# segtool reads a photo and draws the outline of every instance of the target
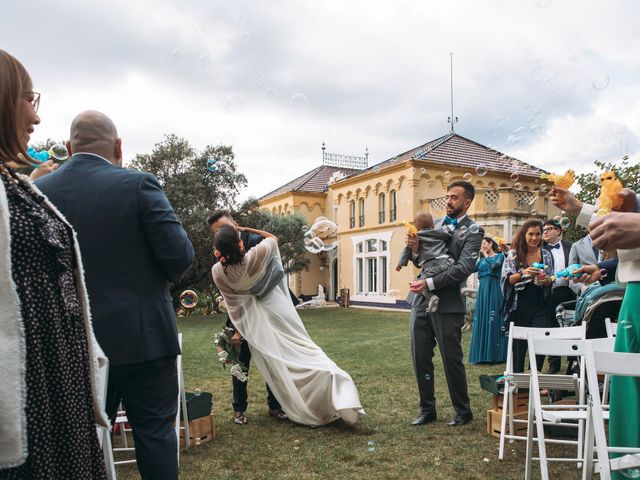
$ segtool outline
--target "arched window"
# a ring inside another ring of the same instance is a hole
[[[385,221],[385,194],[381,193],[378,198],[379,222],[382,225]]]
[[[389,221],[394,223],[397,219],[397,193],[394,189],[390,193],[390,212]]]
[[[356,265],[355,278],[356,294],[361,295],[386,295],[388,286],[388,241],[378,238],[369,238],[356,244],[355,253],[355,261]]]
[[[350,219],[349,224],[350,228],[354,228],[355,226],[355,202],[356,201],[352,200],[349,203],[349,217]]]
[[[365,221],[364,200],[364,198],[360,198],[358,204],[359,223],[359,227],[364,227]]]

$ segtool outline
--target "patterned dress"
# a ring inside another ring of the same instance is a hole
[[[28,455],[26,462],[21,466],[0,471],[0,479],[106,479],[104,463],[97,437],[92,404],[87,333],[81,304],[77,292],[74,271],[76,263],[72,231],[52,212],[42,205],[44,198],[33,191],[2,169],[0,175],[5,186],[8,202],[10,219],[12,275],[19,298],[26,345],[26,381],[27,391],[26,408]]]

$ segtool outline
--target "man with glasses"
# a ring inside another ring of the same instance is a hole
[[[569,260],[572,243],[568,241],[562,240],[562,229],[554,220],[547,220],[543,225],[543,236],[544,242],[543,247],[551,253],[553,258],[553,270],[555,274],[570,265]],[[557,278],[552,287],[552,291],[547,303],[548,307],[549,327],[559,327],[558,323],[556,319],[556,310],[557,306],[564,302],[573,300],[577,297],[569,285],[569,281],[565,278]],[[548,370],[548,374],[559,373],[561,360],[560,357],[549,356],[548,361],[549,365]]]

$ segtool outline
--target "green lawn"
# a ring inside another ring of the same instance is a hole
[[[213,441],[182,452],[180,470],[182,479],[282,478],[287,479],[325,478],[410,479],[516,479],[524,476],[524,443],[509,444],[507,461],[497,461],[498,440],[486,434],[486,410],[490,408],[491,396],[479,388],[478,376],[483,373],[500,373],[502,366],[467,366],[470,393],[475,419],[470,425],[456,428],[448,427],[445,422],[453,415],[439,356],[436,351],[436,386],[439,420],[434,424],[417,428],[409,425],[418,412],[417,395],[409,348],[408,313],[350,309],[304,310],[302,317],[311,336],[336,363],[351,374],[357,385],[367,416],[355,428],[339,424],[315,429],[276,421],[267,416],[266,389],[258,371],[252,367],[249,387],[250,403],[248,411],[249,423],[243,427],[232,423],[231,378],[219,365],[210,338],[225,322],[224,316],[180,318],[179,329],[183,334],[185,383],[188,392],[197,388],[214,394],[217,436]],[[551,478],[575,478],[579,473],[570,465],[551,464]],[[134,466],[122,466],[117,468],[118,478],[139,478]],[[468,352],[469,334],[465,334],[463,349]]]

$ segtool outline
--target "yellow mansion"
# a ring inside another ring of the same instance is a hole
[[[283,215],[298,211],[311,223],[321,215],[337,223],[337,247],[332,251],[309,255],[311,262],[310,270],[291,275],[290,286],[296,295],[316,295],[319,285],[323,286],[328,300],[335,300],[342,288],[350,289],[351,304],[393,307],[404,307],[409,283],[418,272],[410,265],[396,272],[395,268],[405,243],[406,228],[399,223],[403,220],[412,220],[418,210],[429,210],[436,219],[444,215],[446,186],[453,180],[469,180],[476,189],[476,197],[468,213],[489,235],[505,238],[508,243],[520,225],[530,218],[544,218],[559,214],[544,195],[547,185],[540,178],[542,170],[454,133],[450,133],[371,167],[367,167],[368,157],[352,157],[326,153],[323,144],[323,161],[321,165],[260,198],[261,207]]]

